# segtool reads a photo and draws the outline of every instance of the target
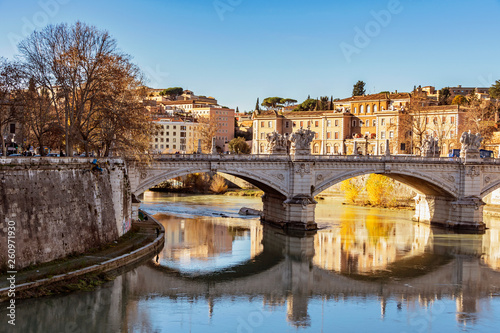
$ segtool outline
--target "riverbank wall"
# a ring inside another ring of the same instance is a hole
[[[73,255],[80,254],[115,240],[131,229],[131,196],[125,162],[121,159],[103,159],[94,164],[92,158],[0,158],[0,270],[11,271]]]

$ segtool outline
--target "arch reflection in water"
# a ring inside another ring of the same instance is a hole
[[[164,215],[162,221],[166,228],[166,245],[158,259],[121,275],[108,285],[93,292],[20,302],[18,308],[19,332],[77,331],[94,332],[141,331],[148,332],[169,330],[214,332],[227,331],[288,331],[299,327],[315,332],[332,326],[342,331],[366,328],[367,319],[371,330],[420,330],[453,327],[458,323],[477,328],[497,325],[500,303],[492,295],[499,295],[500,273],[497,269],[498,247],[498,231],[493,228],[484,235],[461,235],[449,234],[421,225],[396,219],[385,219],[378,210],[351,208],[342,211],[333,222],[322,222],[327,228],[314,234],[288,235],[279,230],[260,225],[258,221],[217,218],[178,218]],[[0,310],[0,315],[5,316],[5,310]]]

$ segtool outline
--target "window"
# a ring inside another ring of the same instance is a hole
[[[319,137],[319,133],[315,133],[315,139],[318,139]]]
[[[155,144],[155,148],[158,149],[158,144]]]
[[[319,154],[319,145],[317,144],[315,144],[313,150],[313,151],[315,154]]]
[[[176,149],[176,145],[173,145],[173,149]]]
[[[376,120],[373,120],[372,123],[375,128],[376,125]]]
[[[338,120],[335,120],[335,125],[337,128],[339,123]]]
[[[365,113],[370,113],[371,112],[371,108],[369,104],[367,107],[367,112]]]
[[[164,147],[164,145],[160,145],[160,149],[163,149]]]
[[[186,137],[186,132],[181,132],[180,135],[180,137]]]
[[[331,132],[327,132],[327,139],[331,139]]]
[[[373,112],[377,112],[377,109],[378,111],[377,105],[373,105]]]
[[[165,142],[169,142],[169,138],[166,138]]]
[[[259,127],[265,127],[265,122],[263,121],[261,121],[261,126]]]
[[[446,116],[443,116],[442,119],[442,124],[446,124]]]
[[[273,121],[268,121],[268,127],[271,128],[273,127],[272,122]]]
[[[381,131],[380,133],[381,135],[381,139],[385,139],[385,131]]]
[[[391,131],[389,133],[389,138],[393,138],[394,137],[394,133],[395,132]]]
[[[357,113],[357,107],[354,107],[354,113]]]
[[[176,142],[176,137],[175,139],[174,137],[172,142]]]
[[[356,127],[356,120],[353,120],[352,123],[352,127]]]
[[[261,140],[265,139],[265,135],[264,137],[265,133],[261,133],[261,139],[260,137]]]
[[[307,121],[307,127],[310,128],[311,124],[311,122],[309,121]]]
[[[454,124],[455,123],[455,119],[453,115],[451,118],[451,123]]]
[[[160,132],[160,135],[163,136],[164,134],[164,132]]]
[[[164,138],[160,138],[160,142],[164,142]]]
[[[292,125],[294,127],[296,127],[296,122],[294,121]]]
[[[382,126],[385,125],[385,118],[381,118],[381,124]]]
[[[176,136],[176,132],[173,132],[173,136]]]
[[[158,142],[158,138],[155,138],[155,142]]]
[[[166,132],[166,136],[170,136],[170,132]]]
[[[331,120],[327,120],[327,127],[331,127]]]
[[[302,129],[303,125],[303,121],[300,121],[300,126]]]
[[[339,132],[335,132],[334,134],[334,138],[337,139],[339,139]]]
[[[331,153],[331,147],[332,146],[328,145],[326,147],[326,153],[329,154]]]
[[[173,125],[173,129],[176,129],[176,125]],[[174,135],[175,135],[175,134],[174,133]]]
[[[185,131],[186,130],[186,126],[180,126],[180,129]]]
[[[360,113],[364,113],[364,105],[361,105],[360,108]]]
[[[285,128],[289,128],[289,121],[286,121],[285,124]]]
[[[166,129],[169,129],[169,125],[166,125]]]
[[[315,121],[315,127],[319,127],[319,121]]]

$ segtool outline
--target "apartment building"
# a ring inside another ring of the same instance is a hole
[[[457,106],[429,106],[425,104],[415,108],[418,112],[411,111],[412,95],[408,93],[384,93],[378,94],[351,97],[335,102],[335,110],[319,111],[292,111],[287,112],[265,111],[256,111],[253,115],[253,137],[252,154],[266,154],[267,134],[275,131],[288,136],[300,128],[308,128],[315,132],[315,137],[311,145],[311,154],[385,154],[387,139],[389,141],[390,154],[418,154],[420,145],[418,142],[428,134],[438,138],[443,145],[442,154],[446,154],[457,145],[458,137],[463,125],[465,110]],[[413,103],[422,103],[419,99]]]
[[[215,137],[215,143],[218,148],[222,151],[227,143],[234,138],[235,124],[235,110],[233,109],[216,106],[211,107],[203,107],[192,109],[191,111],[194,117],[199,118],[203,118],[207,119],[204,125],[207,126],[216,126]]]
[[[169,118],[159,118],[152,121],[159,127],[154,134],[150,146],[151,152],[154,154],[190,153],[196,152],[198,147],[198,141],[200,138],[200,133],[199,128],[200,124],[193,119],[184,119],[177,117],[171,117]]]

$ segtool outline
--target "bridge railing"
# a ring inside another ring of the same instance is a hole
[[[154,159],[158,161],[170,161],[174,160],[179,161],[299,161],[346,161],[353,162],[357,161],[362,162],[395,162],[418,163],[461,163],[461,158],[439,157],[406,156],[394,155],[387,156],[383,155],[310,155],[306,156],[282,155],[270,155],[264,154],[260,155],[254,154],[219,154],[215,155],[209,154],[165,154],[163,155],[155,155]],[[489,161],[483,161],[489,164],[493,163],[500,164],[500,160],[489,159]]]

